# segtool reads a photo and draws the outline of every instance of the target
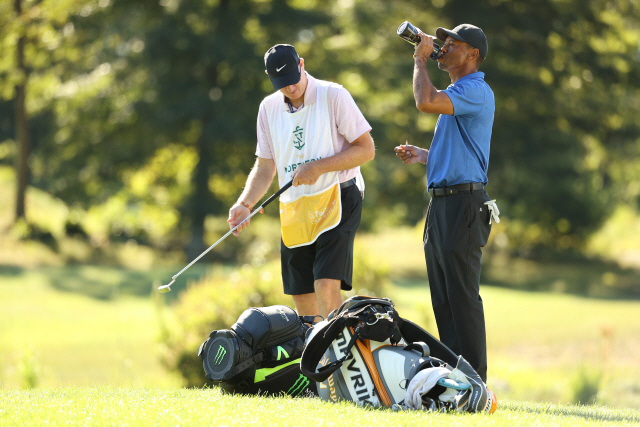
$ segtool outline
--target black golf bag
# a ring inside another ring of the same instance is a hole
[[[303,322],[312,323],[314,318],[301,317],[291,308],[281,305],[260,308],[250,308],[244,311],[236,323],[227,330],[212,331],[209,337],[200,347],[198,354],[203,361],[206,378],[219,385],[224,392],[229,393],[271,395],[287,394],[293,396],[315,397],[317,394],[315,382],[308,379],[300,372],[299,362],[303,351],[305,334],[309,327]]]
[[[355,296],[345,301],[340,308],[329,315],[328,319],[318,323],[309,331],[300,364],[302,374],[317,382],[319,396],[324,400],[332,401],[347,400],[363,405],[392,407],[396,409],[449,410],[464,412],[494,412],[497,405],[495,397],[464,358],[458,356],[442,343],[416,324],[400,317],[389,299]]]

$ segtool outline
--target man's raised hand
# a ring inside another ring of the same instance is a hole
[[[428,155],[428,151],[412,145],[405,144],[395,147],[394,150],[396,152],[396,156],[400,158],[403,162],[403,163],[408,165],[418,163],[418,162],[426,164],[426,159]]]

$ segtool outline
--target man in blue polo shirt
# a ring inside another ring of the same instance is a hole
[[[435,35],[445,42],[442,48],[443,55],[438,59],[438,68],[449,73],[451,84],[446,90],[438,91],[429,78],[426,62],[433,50],[433,38],[420,31],[421,42],[417,45],[414,54],[413,90],[417,108],[424,113],[439,114],[433,139],[429,150],[410,145],[402,145],[395,148],[396,154],[405,164],[424,163],[427,167],[428,190],[431,196],[424,233],[424,247],[433,308],[441,341],[457,354],[463,355],[486,383],[487,368],[486,339],[483,305],[479,292],[482,248],[487,242],[491,228],[491,219],[499,221],[497,207],[487,194],[486,189],[491,135],[495,108],[493,92],[484,80],[484,73],[477,72],[488,51],[487,40],[481,28],[463,23],[452,30],[438,28]]]

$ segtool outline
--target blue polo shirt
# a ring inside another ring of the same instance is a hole
[[[440,115],[437,122],[427,161],[427,179],[429,187],[440,187],[473,182],[488,183],[487,173],[489,160],[490,144],[495,108],[494,94],[489,86],[484,80],[484,73],[476,72],[463,77],[443,91],[448,95],[453,105],[454,115]]]

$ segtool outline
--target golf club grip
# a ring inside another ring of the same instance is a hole
[[[265,207],[270,203],[276,198],[278,197],[285,191],[290,187],[292,186],[293,182],[293,180],[291,180],[270,197],[264,202],[262,203],[258,209],[261,209]]]

